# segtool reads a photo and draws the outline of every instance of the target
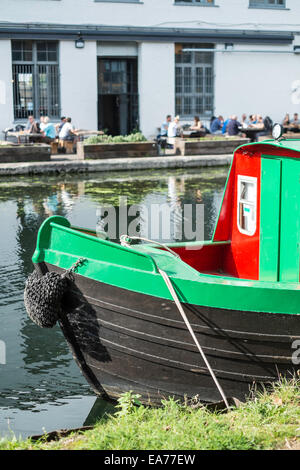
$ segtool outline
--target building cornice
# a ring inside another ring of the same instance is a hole
[[[41,39],[74,40],[80,34],[83,39],[88,40],[111,41],[128,41],[177,42],[192,43],[190,42],[211,43],[222,43],[230,41],[231,43],[264,44],[278,44],[282,45],[292,43],[294,36],[292,32],[280,31],[258,30],[237,30],[185,28],[169,28],[127,27],[87,25],[42,24],[37,24],[0,22],[0,39]]]

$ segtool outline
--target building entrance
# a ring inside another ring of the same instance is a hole
[[[131,133],[133,130],[138,128],[138,97],[137,74],[137,59],[126,59],[102,58],[98,60],[98,128],[105,131],[111,135],[123,135]]]

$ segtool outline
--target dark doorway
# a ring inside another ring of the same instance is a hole
[[[108,134],[113,135],[120,135],[120,119],[118,118],[119,114],[119,110],[118,95],[102,95],[98,102],[98,116],[101,129],[107,131]]]
[[[138,128],[138,101],[137,78],[137,59],[120,59],[104,58],[98,60],[98,128],[102,130],[106,130],[109,135],[123,135],[128,134]]]

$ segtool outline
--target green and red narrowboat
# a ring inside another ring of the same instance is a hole
[[[142,396],[143,401],[159,402],[162,397],[173,396],[178,398],[198,396],[203,402],[219,402],[220,394],[179,312],[176,304],[161,274],[161,270],[167,274],[196,337],[226,397],[246,398],[254,384],[267,384],[283,376],[291,377],[299,372],[296,347],[300,336],[300,140],[269,140],[264,142],[244,145],[235,150],[219,214],[212,240],[208,242],[175,243],[168,245],[178,256],[161,247],[150,244],[141,244],[128,247],[96,237],[96,232],[74,227],[63,217],[55,216],[46,220],[40,228],[33,260],[37,274],[43,277],[47,272],[66,273],[80,257],[85,259],[78,267],[63,296],[59,322],[67,341],[82,372],[96,392],[114,398],[131,389]]]

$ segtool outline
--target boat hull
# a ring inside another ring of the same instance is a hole
[[[220,395],[188,331],[174,303],[169,300],[131,291],[97,281],[75,274],[64,300],[64,312],[59,321],[66,339],[82,372],[96,393],[116,399],[121,393],[131,390],[141,395],[142,401],[146,403],[159,404],[162,398],[172,396],[179,399],[197,397],[201,402],[211,403],[220,402]],[[183,304],[186,313],[200,343],[227,397],[233,397],[243,400],[257,387],[268,384],[283,376],[291,377],[299,372],[299,366],[292,361],[294,341],[300,338],[300,315],[240,311]],[[40,262],[35,268],[42,274],[48,271],[63,272],[61,268]]]

